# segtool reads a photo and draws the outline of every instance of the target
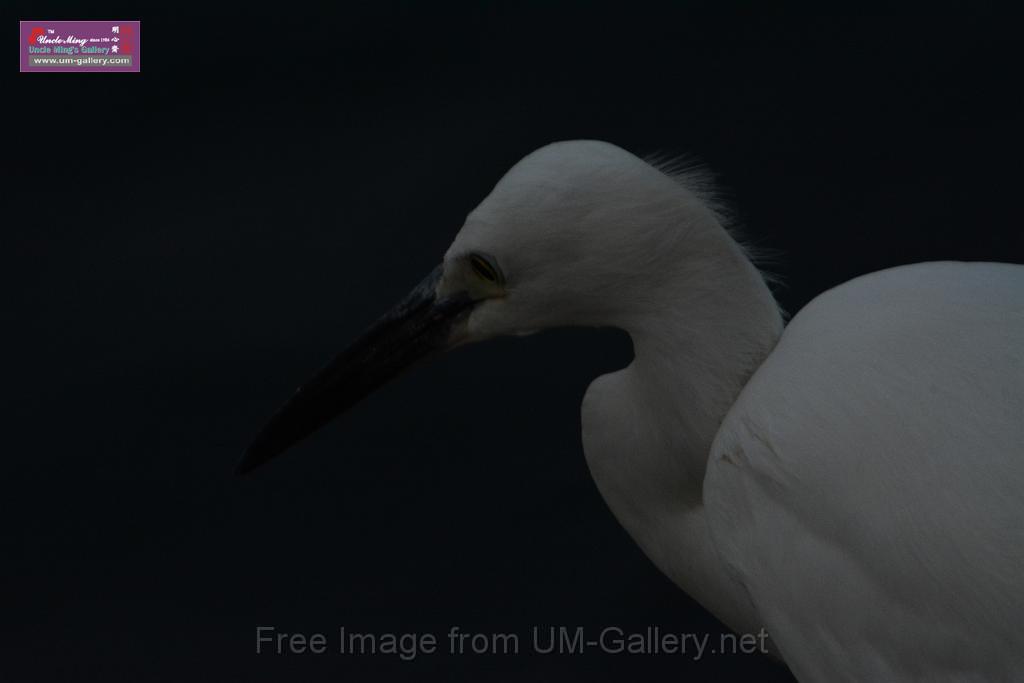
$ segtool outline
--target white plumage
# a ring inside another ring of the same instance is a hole
[[[704,484],[704,499],[715,544],[728,568],[749,591],[755,607],[793,671],[802,680],[859,681],[1022,680],[1024,672],[1024,384],[1024,267],[1003,264],[929,263],[895,268],[859,278],[819,296],[792,320],[774,350],[744,388],[716,435]]]
[[[778,652],[801,681],[1020,680],[1024,671],[1024,267],[1004,264],[931,263],[900,267],[855,279],[816,298],[783,329],[782,318],[762,278],[686,175],[673,177],[609,144],[571,141],[546,147],[521,161],[471,215],[449,251],[449,261],[469,252],[491,253],[508,277],[508,294],[481,303],[468,318],[469,340],[569,324],[620,326],[632,336],[636,358],[626,369],[598,378],[587,392],[582,410],[584,450],[596,483],[616,516],[659,568],[732,628],[750,633],[765,624]]]
[[[663,170],[607,143],[578,141],[548,145],[515,165],[469,216],[438,269],[372,329],[299,391],[258,436],[239,468],[245,472],[286,449],[432,349],[566,325],[607,326],[624,329],[633,340],[634,358],[628,367],[594,380],[581,407],[583,446],[594,480],[614,514],[656,565],[682,588],[736,631],[755,633],[766,626],[775,649],[801,681],[979,681],[1024,679],[1024,266],[992,263],[931,263],[900,267],[861,277],[820,295],[786,326],[760,272],[725,228],[700,176]]]

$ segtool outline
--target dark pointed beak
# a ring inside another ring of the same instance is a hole
[[[436,290],[443,274],[443,266],[439,266],[400,302],[343,352],[338,355],[296,391],[259,433],[244,454],[236,469],[237,474],[244,474],[280,454],[350,408],[373,391],[415,363],[458,344],[459,325],[464,322],[473,302],[467,294],[461,293],[439,299]]]

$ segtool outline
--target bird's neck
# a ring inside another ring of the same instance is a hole
[[[681,273],[677,285],[647,299],[648,312],[623,325],[633,340],[635,357],[630,366],[605,380],[613,383],[603,393],[599,385],[584,407],[584,440],[591,443],[587,455],[596,483],[619,520],[654,563],[680,587],[735,630],[754,632],[760,623],[742,588],[727,574],[713,546],[704,515],[702,485],[712,443],[723,420],[750,376],[774,348],[783,327],[780,312],[762,277],[737,244],[722,229],[720,251],[714,255],[714,267],[703,273]]]
[[[662,409],[650,412],[657,420],[652,429],[679,437],[672,457],[681,459],[688,499],[699,502],[711,444],[723,419],[747,381],[774,348],[784,328],[781,313],[762,276],[736,242],[719,228],[721,234],[709,272],[689,270],[680,274],[678,286],[663,288],[659,301],[648,305],[657,313],[639,316],[626,327],[634,345],[634,360],[628,369],[633,379]]]

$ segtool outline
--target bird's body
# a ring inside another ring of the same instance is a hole
[[[731,628],[752,634],[766,627],[778,653],[801,681],[1024,680],[1024,386],[1024,266],[932,262],[866,275],[819,296],[783,328],[782,317],[760,273],[728,232],[694,176],[669,174],[610,144],[577,140],[550,145],[519,162],[467,219],[440,267],[394,310],[294,396],[258,437],[241,465],[244,471],[276,455],[432,349],[563,325],[614,326],[630,333],[636,357],[628,367],[593,381],[582,406],[583,447],[595,482],[617,518],[659,568]]]
[[[714,441],[704,485],[704,499],[715,544],[728,569],[743,584],[787,663],[802,681],[1019,680],[1024,676],[1024,469],[1024,267],[1004,264],[943,262],[905,266],[863,276],[819,296],[791,321],[780,341],[732,405]]]

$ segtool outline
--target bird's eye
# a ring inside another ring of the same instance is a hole
[[[501,276],[499,272],[485,257],[476,254],[470,255],[470,265],[474,273],[482,279],[492,284],[501,284]]]

